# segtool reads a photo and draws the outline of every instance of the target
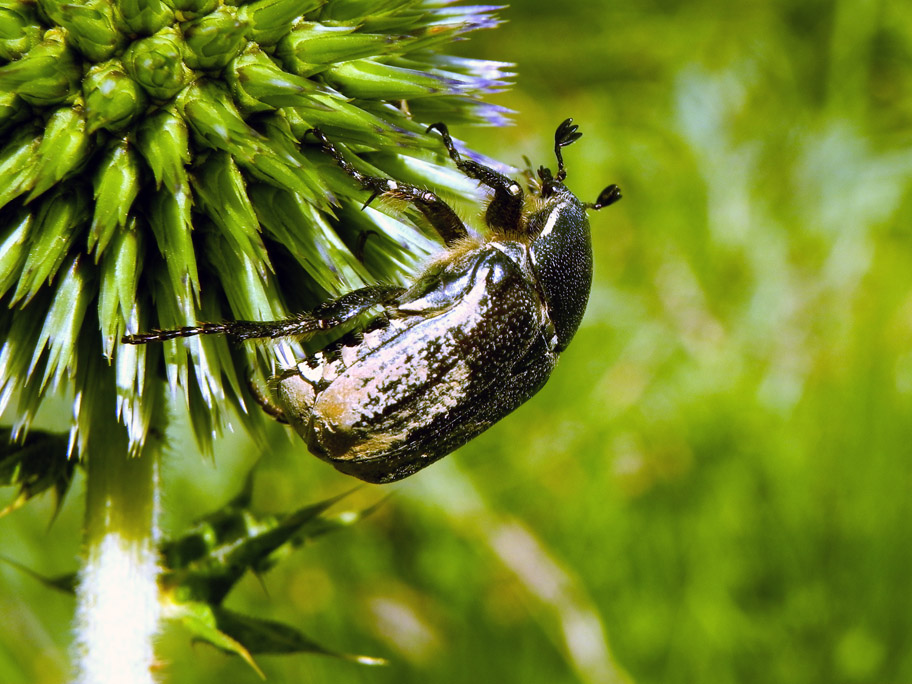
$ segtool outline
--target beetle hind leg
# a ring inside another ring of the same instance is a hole
[[[400,296],[406,289],[398,286],[376,285],[358,289],[322,304],[309,312],[301,313],[291,318],[273,321],[230,321],[222,323],[202,323],[198,325],[166,330],[155,330],[151,332],[126,335],[120,340],[126,344],[143,344],[199,335],[224,334],[238,341],[253,339],[274,338],[305,335],[330,330],[344,324],[375,306],[388,304]]]
[[[320,129],[314,128],[306,131],[318,139],[324,152],[333,158],[339,167],[372,193],[364,204],[365,207],[379,196],[384,195],[410,202],[422,213],[448,246],[468,237],[468,232],[460,218],[446,202],[434,193],[414,186],[389,179],[362,173],[343,157],[335,146]]]

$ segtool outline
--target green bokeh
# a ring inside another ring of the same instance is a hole
[[[364,505],[395,492],[378,514],[351,530],[320,540],[265,577],[268,593],[251,577],[228,599],[231,608],[290,622],[329,647],[390,658],[387,668],[367,668],[318,656],[260,657],[259,663],[274,682],[603,682],[624,670],[634,683],[818,682],[825,684],[912,681],[912,207],[912,6],[897,0],[881,2],[540,2],[523,1],[504,13],[510,22],[465,44],[463,54],[518,63],[517,88],[496,101],[517,110],[514,128],[454,130],[473,147],[508,163],[549,163],[552,129],[572,115],[585,137],[565,152],[571,188],[589,201],[610,181],[623,186],[623,202],[592,217],[597,273],[587,317],[549,384],[538,397],[457,454],[397,486],[361,488],[352,498]],[[228,499],[261,453],[257,497],[263,507],[283,510],[347,489],[352,482],[311,457],[276,426],[267,446],[239,438],[220,441],[215,469],[189,452],[190,434],[176,429],[165,470],[164,524],[171,531]],[[0,566],[0,682],[64,682],[71,603],[10,568]],[[31,506],[0,522],[1,552],[50,575],[73,569],[79,547],[80,493],[76,490],[49,532],[50,501]],[[168,629],[159,646],[166,681],[259,682],[242,663]]]

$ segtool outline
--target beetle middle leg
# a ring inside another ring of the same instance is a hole
[[[509,236],[518,236],[521,232],[523,197],[522,187],[513,179],[471,159],[464,159],[456,149],[445,123],[438,122],[430,126],[427,131],[435,130],[439,132],[449,155],[459,169],[467,176],[494,190],[494,196],[488,206],[485,217],[487,224],[494,230]]]
[[[373,307],[390,303],[406,290],[400,286],[375,285],[358,289],[322,304],[309,312],[302,313],[290,318],[276,321],[231,321],[220,323],[202,323],[198,325],[166,330],[154,330],[150,332],[123,336],[122,342],[128,344],[142,344],[198,335],[224,334],[238,341],[261,338],[273,338],[304,335],[329,330],[344,324]]]
[[[468,232],[460,218],[448,204],[434,193],[414,186],[389,179],[362,173],[343,157],[339,151],[320,129],[314,128],[304,133],[314,135],[320,143],[323,151],[334,159],[339,167],[372,193],[364,205],[365,207],[378,196],[386,195],[410,202],[424,215],[443,240],[447,246],[451,246],[460,240],[468,237]]]

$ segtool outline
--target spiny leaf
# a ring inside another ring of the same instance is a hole
[[[64,29],[55,28],[46,32],[42,42],[34,47],[20,59],[4,66],[0,67],[0,91],[15,92],[30,104],[41,106],[61,104],[77,91],[82,74],[80,68],[66,42],[66,33]]]
[[[294,540],[299,545],[310,529],[324,531],[326,525],[319,519],[322,513],[350,493],[345,493],[305,507],[284,516],[256,516],[249,509],[249,497],[239,497],[221,509],[200,520],[191,530],[180,538],[163,544],[162,553],[167,570],[162,582],[186,599],[202,600],[219,603],[247,571],[263,572],[274,564],[277,551]]]
[[[0,486],[19,486],[19,492],[15,500],[0,512],[0,518],[19,508],[37,495],[52,488],[56,496],[55,516],[60,507],[71,482],[77,461],[68,457],[66,435],[40,431],[32,431],[21,440],[15,441],[10,429],[0,429]]]
[[[130,219],[129,223],[123,230],[117,231],[109,249],[101,263],[101,282],[99,291],[98,316],[102,331],[104,352],[108,357],[112,356],[119,339],[131,322],[134,326],[139,322],[133,319],[135,312],[136,289],[142,272],[142,261],[137,258],[142,252],[143,242],[142,231],[138,230],[135,219]]]
[[[18,59],[41,41],[43,30],[36,15],[35,8],[23,2],[15,2],[7,0],[0,8],[0,59],[13,60]]]
[[[97,64],[89,69],[83,81],[84,100],[89,133],[104,129],[116,134],[132,124],[143,112],[147,104],[147,97],[144,89],[132,78],[127,73],[121,61],[116,58],[100,64]]]
[[[151,97],[160,100],[167,100],[175,96],[193,78],[193,71],[183,62],[183,55],[186,49],[186,45],[180,32],[175,28],[169,26],[148,37],[131,43],[122,58],[124,66],[130,76],[137,81]]]
[[[42,203],[37,213],[35,224],[31,232],[28,254],[20,276],[19,282],[11,303],[27,304],[42,286],[55,275],[82,225],[88,218],[88,204],[85,190],[79,183],[59,184]]]
[[[137,129],[137,146],[153,173],[158,187],[163,183],[172,193],[189,186],[185,167],[191,160],[189,148],[189,133],[184,119],[171,109],[166,108],[145,118]]]
[[[246,192],[245,181],[229,154],[223,152],[211,155],[207,161],[196,169],[191,180],[199,207],[208,214],[231,244],[238,252],[272,270],[268,255],[259,234],[259,226],[252,206]]]
[[[35,171],[35,181],[27,202],[31,201],[51,187],[74,172],[88,157],[92,149],[91,139],[87,131],[86,119],[81,107],[62,107],[52,114],[46,125],[45,132],[37,152],[37,167]]]
[[[324,0],[257,0],[239,7],[238,18],[247,25],[247,37],[256,44],[271,46],[287,33],[295,19],[302,16],[324,4]]]
[[[17,207],[12,211],[0,212],[0,226],[6,226],[5,232],[0,240],[0,297],[2,297],[18,278],[21,266],[24,259],[25,249],[34,219],[33,213],[24,207]]]
[[[409,42],[415,39],[405,35],[394,35],[382,33],[372,34],[359,31],[353,26],[331,26],[314,22],[299,22],[277,45],[276,54],[285,69],[300,76],[310,76],[323,70],[329,65],[339,62],[371,56],[377,56],[406,48]]]
[[[381,63],[368,59],[348,61],[329,67],[322,74],[326,81],[348,97],[381,100],[411,99],[444,92],[458,93],[463,89],[455,79],[445,79],[420,70],[403,68]]]
[[[216,10],[190,23],[182,28],[187,47],[184,58],[190,68],[210,70],[221,69],[237,55],[246,43],[246,21],[239,16],[236,8],[224,4]]]
[[[217,606],[213,611],[218,629],[238,643],[243,644],[247,651],[252,654],[261,653],[283,654],[296,653],[312,653],[330,656],[367,665],[384,665],[388,662],[381,658],[337,652],[327,648],[306,636],[295,628],[279,622],[246,616]]]
[[[92,273],[84,263],[84,257],[76,256],[71,261],[57,288],[52,304],[47,314],[33,354],[28,372],[31,377],[39,359],[47,348],[47,358],[41,385],[42,392],[50,380],[53,388],[58,387],[65,374],[72,376],[74,370],[72,366],[77,340],[88,304],[94,293],[91,287]]]
[[[95,249],[95,257],[96,263],[117,229],[126,225],[130,209],[140,189],[140,159],[126,137],[112,142],[104,158],[100,163],[95,179],[95,202],[93,219],[88,238],[88,251]]]
[[[39,161],[37,153],[41,140],[40,136],[36,136],[37,127],[28,124],[17,131],[0,151],[0,178],[4,178],[4,183],[0,187],[0,208],[32,187],[37,176]]]
[[[218,619],[216,615],[216,609],[207,603],[194,601],[183,601],[173,603],[166,608],[165,617],[179,622],[194,636],[226,652],[238,655],[264,680],[265,675],[255,662],[247,648],[240,642],[219,629]]]
[[[130,30],[141,35],[153,34],[169,24],[172,20],[174,15],[172,10],[161,0],[118,0],[117,6],[124,21]]]
[[[12,559],[0,555],[0,561],[23,572],[47,587],[70,595],[75,595],[76,588],[78,577],[77,573],[68,573],[54,577],[50,577],[43,575]]]
[[[199,278],[192,238],[191,200],[189,188],[179,188],[175,193],[162,190],[153,191],[149,206],[149,223],[168,271],[176,303],[182,314],[178,321],[172,321],[170,325],[188,325],[195,322],[196,309],[194,303],[199,291]]]

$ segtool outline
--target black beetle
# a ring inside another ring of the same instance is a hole
[[[123,343],[138,344],[200,334],[226,334],[238,340],[303,335],[338,327],[374,308],[382,309],[372,320],[272,379],[275,402],[257,397],[269,414],[293,426],[314,454],[340,471],[369,482],[386,483],[403,479],[460,447],[521,405],[542,388],[581,322],[592,285],[592,252],[587,209],[600,209],[621,199],[617,185],[609,185],[594,203],[583,203],[563,185],[566,174],[560,149],[582,136],[569,118],[556,129],[554,149],[558,164],[557,175],[540,166],[537,181],[529,171],[530,200],[514,180],[457,152],[445,125],[439,122],[428,129],[438,131],[452,160],[461,171],[494,191],[485,216],[490,233],[483,239],[472,238],[454,211],[434,193],[388,179],[365,175],[352,166],[318,128],[309,131],[340,167],[372,193],[368,202],[381,195],[408,201],[421,211],[443,240],[447,249],[429,264],[408,288],[380,285],[358,289],[288,320],[266,322],[236,321],[124,336]]]

